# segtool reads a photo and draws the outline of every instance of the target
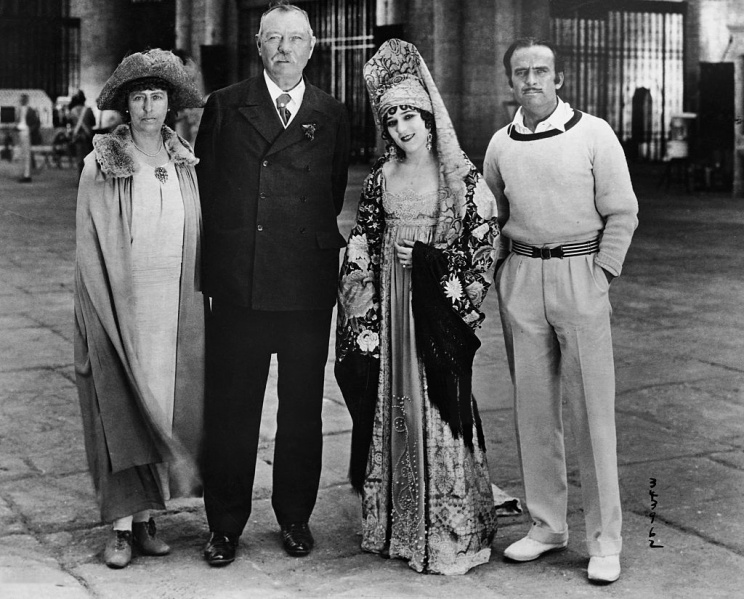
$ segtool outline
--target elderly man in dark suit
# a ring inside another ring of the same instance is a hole
[[[207,321],[207,395],[204,467],[205,506],[211,534],[204,552],[206,561],[215,567],[233,562],[239,539],[250,514],[262,406],[272,352],[277,354],[279,400],[273,472],[272,506],[280,526],[283,546],[291,556],[307,556],[314,543],[308,524],[315,503],[320,479],[322,444],[321,408],[332,312],[336,293],[339,251],[345,244],[337,225],[346,187],[349,152],[348,122],[344,105],[303,80],[303,72],[316,44],[305,10],[284,2],[272,5],[262,17],[256,44],[264,65],[264,74],[213,93],[207,102],[196,141],[197,165],[204,223],[203,290],[211,300]]]

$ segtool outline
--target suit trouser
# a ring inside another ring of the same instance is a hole
[[[322,408],[325,364],[327,359],[332,310],[276,312],[255,311],[214,299],[207,317],[207,355],[205,425],[206,432],[203,468],[205,507],[211,531],[241,534],[250,516],[263,401],[272,353],[277,353],[278,371],[278,407],[273,470],[272,505],[279,524],[309,521],[316,500],[322,463]]]
[[[588,549],[590,556],[617,555],[621,549],[621,512],[616,452],[614,366],[610,325],[609,284],[601,267],[594,263],[594,255],[545,260],[511,254],[497,273],[497,287],[508,360],[515,392],[514,399],[517,440],[527,505],[533,524],[528,536],[543,543],[557,543],[567,540],[567,484],[562,411],[564,403],[570,415],[578,453]]]

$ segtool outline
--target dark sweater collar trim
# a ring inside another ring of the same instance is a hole
[[[513,139],[519,141],[530,141],[543,139],[559,135],[569,130],[580,121],[583,113],[581,111],[574,109],[574,115],[565,123],[565,131],[554,129],[537,133],[524,134],[517,131],[513,125],[510,125],[508,129],[508,135]]]

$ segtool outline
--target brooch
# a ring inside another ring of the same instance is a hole
[[[166,169],[162,167],[156,167],[155,170],[155,177],[159,180],[161,184],[165,184],[167,181],[168,177],[168,173]]]
[[[316,123],[310,123],[308,124],[302,124],[302,127],[304,135],[308,140],[313,141],[316,130]]]

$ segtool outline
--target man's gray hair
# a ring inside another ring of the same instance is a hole
[[[260,22],[259,32],[255,35],[259,40],[262,34],[265,18],[271,13],[278,10],[285,13],[293,12],[298,12],[302,14],[307,22],[308,32],[312,37],[313,33],[308,14],[305,10],[291,3],[287,0],[274,0],[269,4],[269,8],[263,13]]]

